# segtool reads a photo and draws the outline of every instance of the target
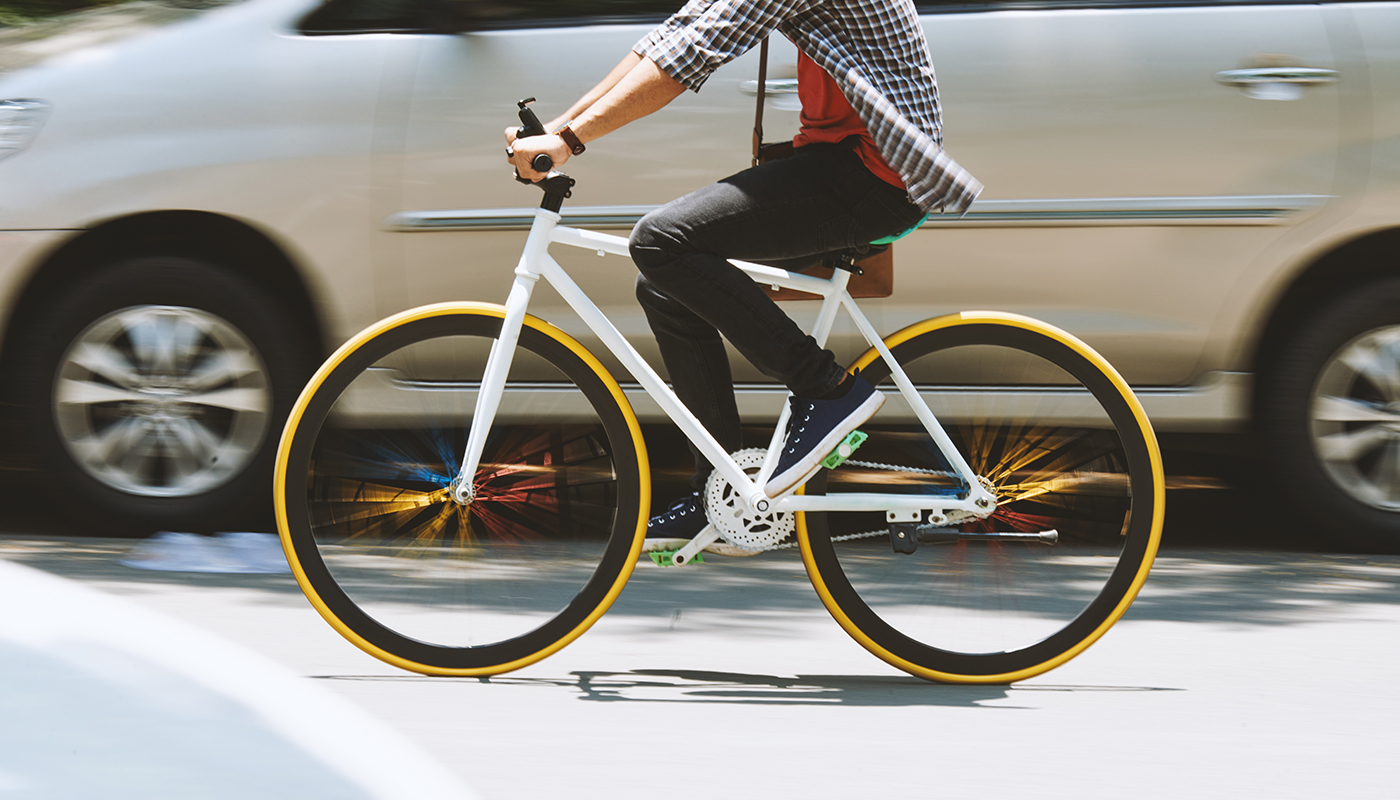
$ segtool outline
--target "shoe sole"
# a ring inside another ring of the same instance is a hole
[[[807,457],[797,463],[781,476],[773,476],[765,486],[765,494],[770,498],[777,498],[803,484],[820,470],[822,461],[853,431],[870,419],[883,406],[884,396],[877,391],[853,411],[851,416],[847,417],[848,424],[833,429],[818,445],[810,451]]]
[[[702,552],[731,557],[749,557],[759,555],[763,550],[750,550],[726,543],[722,540],[718,540],[702,548]],[[643,554],[655,551],[673,551],[678,550],[690,543],[691,539],[671,538],[644,539]]]

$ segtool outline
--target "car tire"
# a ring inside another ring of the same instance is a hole
[[[1289,334],[1261,374],[1256,401],[1263,450],[1280,489],[1315,527],[1314,542],[1376,552],[1400,552],[1400,279],[1388,279],[1359,286],[1328,298]]]
[[[183,257],[139,257],[112,263],[86,276],[69,290],[50,296],[21,345],[17,386],[31,449],[59,508],[110,531],[163,529],[209,531],[268,517],[272,463],[284,420],[314,364],[312,348],[281,303],[253,283],[211,263]]]

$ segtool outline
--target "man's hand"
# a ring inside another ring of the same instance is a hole
[[[654,62],[635,53],[630,53],[607,78],[574,106],[564,118],[571,118],[570,128],[578,139],[585,144],[665,106],[687,88],[661,70]],[[505,129],[508,159],[520,177],[537,182],[547,176],[531,167],[531,160],[541,153],[549,155],[558,169],[572,156],[572,150],[562,138],[553,134],[517,139],[518,127]]]
[[[508,162],[514,166],[519,176],[536,183],[546,177],[546,173],[537,172],[531,164],[534,158],[541,153],[549,155],[556,169],[561,166],[571,157],[571,149],[560,136],[552,134],[516,139],[518,127],[513,126],[504,130],[507,143]]]

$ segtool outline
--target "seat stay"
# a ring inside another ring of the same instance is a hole
[[[995,508],[996,498],[980,482],[977,475],[948,435],[901,366],[849,294],[842,294],[841,301],[847,312],[870,344],[880,355],[890,370],[890,376],[901,394],[943,455],[967,484],[969,488],[967,499],[985,514]]]

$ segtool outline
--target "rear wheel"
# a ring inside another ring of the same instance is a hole
[[[548,324],[527,316],[503,398],[474,478],[475,498],[468,506],[454,502],[451,491],[471,428],[481,370],[502,326],[503,308],[476,304],[452,304],[416,309],[381,322],[346,343],[313,378],[291,413],[279,453],[275,491],[279,528],[297,579],[315,606],[336,629],[367,652],[400,667],[429,674],[486,675],[523,667],[558,650],[591,626],[619,594],[639,555],[649,500],[645,451],[636,420],[613,378],[576,342]]]
[[[1283,492],[1329,541],[1368,551],[1400,552],[1400,279],[1373,282],[1318,302],[1319,308],[1301,321],[1267,362],[1260,376],[1258,417],[1270,468]]]
[[[1126,610],[1146,578],[1156,552],[1163,519],[1164,481],[1156,440],[1145,415],[1123,380],[1093,350],[1064,332],[1026,318],[981,312],[928,320],[891,336],[886,343],[981,481],[998,496],[997,511],[989,518],[922,532],[914,553],[895,552],[884,513],[806,513],[798,526],[808,572],[829,611],[863,645],[885,661],[920,677],[953,682],[1001,683],[1024,679],[1062,664],[1097,640]],[[870,436],[852,461],[807,483],[807,493],[865,491],[957,496],[967,490],[895,390],[888,365],[873,350],[855,364],[867,380],[887,392],[886,406],[866,429]],[[978,537],[988,533],[1040,533],[1054,530],[1057,542]]]

